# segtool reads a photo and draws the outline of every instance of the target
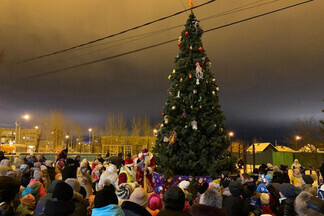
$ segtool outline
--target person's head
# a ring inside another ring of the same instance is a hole
[[[101,153],[100,155],[99,153],[97,156],[98,159],[101,159],[102,157]]]
[[[65,184],[66,183],[71,186],[74,192],[78,192],[79,193],[81,187],[80,183],[77,179],[73,178],[68,178],[65,180]]]
[[[118,204],[118,200],[116,195],[114,191],[111,187],[106,187],[104,188],[98,192],[97,193],[94,200],[94,204],[95,208],[100,208],[108,205],[113,204],[117,205]]]
[[[230,181],[229,188],[229,189],[233,197],[239,197],[242,193],[243,187],[242,189],[242,184],[240,182],[236,181],[232,181],[231,183]]]
[[[73,196],[73,190],[71,186],[64,182],[60,182],[56,184],[52,194],[52,198],[56,198],[58,200],[64,201],[68,201],[72,200]]]
[[[149,208],[154,211],[158,209],[159,210],[161,210],[163,207],[163,203],[161,198],[159,194],[154,193],[150,195],[148,199],[148,208]]]
[[[301,182],[302,180],[302,185],[307,185],[305,184],[312,185],[314,182],[313,178],[309,175],[303,175],[302,178]]]
[[[132,194],[130,196],[129,201],[133,202],[145,208],[146,206],[147,208],[148,196],[146,192],[145,192],[143,188],[136,188]]]
[[[282,198],[284,197],[287,198],[295,198],[298,194],[297,190],[296,190],[295,186],[292,185],[288,183],[284,183],[279,186],[279,193]]]
[[[57,183],[61,182],[65,182],[62,180],[56,180],[52,181],[48,188],[48,193],[53,193],[55,187]]]
[[[34,196],[30,193],[26,194],[26,195],[22,197],[21,202],[23,205],[33,208],[36,206],[36,200]]]
[[[123,183],[119,185],[117,189],[116,194],[119,199],[129,199],[131,194],[132,194],[134,190],[132,186],[131,185],[126,183]]]
[[[269,205],[270,199],[269,195],[266,193],[261,193],[260,196],[261,204],[264,205]]]
[[[77,162],[80,162],[81,160],[81,156],[79,155],[78,154],[75,158],[76,163]]]
[[[34,179],[39,181],[40,180],[43,178],[43,173],[40,171],[39,170],[35,170],[33,176]]]
[[[163,200],[165,208],[166,209],[181,211],[183,210],[185,202],[185,194],[179,187],[173,186],[167,190],[163,196]]]
[[[299,162],[298,159],[295,159],[294,162],[296,164],[300,163]]]
[[[20,170],[21,170],[23,174],[29,174],[30,170],[29,165],[27,164],[23,164],[20,166]]]
[[[222,197],[216,189],[209,189],[201,196],[200,201],[199,203],[202,204],[219,208],[223,207],[222,206]]]

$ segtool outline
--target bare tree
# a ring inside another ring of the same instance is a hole
[[[323,147],[324,139],[324,134],[320,132],[320,123],[313,118],[308,118],[310,119],[303,119],[305,120],[298,119],[292,124],[292,128],[291,133],[285,140],[286,143],[296,150],[297,150],[304,146],[308,144],[310,144],[316,147],[317,148],[321,148]],[[301,139],[296,139],[296,135],[297,136],[301,137]]]
[[[131,121],[131,135],[134,136],[140,136],[142,124],[142,119],[139,117],[133,117],[133,119]]]
[[[105,133],[111,136],[126,136],[127,134],[126,122],[124,117],[123,114],[119,113],[117,114],[109,114],[107,120],[105,127]]]
[[[142,125],[143,135],[146,136],[153,136],[153,131],[152,126],[150,122],[150,120],[148,116],[145,116],[142,121]]]

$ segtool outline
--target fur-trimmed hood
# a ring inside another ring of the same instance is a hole
[[[295,204],[295,209],[298,215],[301,216],[314,216],[312,215],[320,216],[324,216],[324,214],[323,214],[308,207],[308,204],[313,196],[311,193],[304,191],[303,191],[296,197]]]

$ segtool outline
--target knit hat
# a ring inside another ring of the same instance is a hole
[[[28,187],[27,187],[23,190],[22,195],[22,197],[26,196],[28,194],[33,194],[31,195],[35,196],[37,195],[37,191],[34,190]]]
[[[178,186],[184,190],[187,190],[189,188],[190,182],[188,181],[181,181]]]
[[[36,160],[32,157],[31,156],[28,160],[28,162],[33,164],[35,161]]]
[[[22,173],[26,173],[26,172],[29,168],[30,167],[26,164],[22,164],[20,167],[20,171],[21,169]]]
[[[40,168],[41,171],[43,171],[47,170],[47,167],[45,165],[41,165]]]
[[[289,198],[295,198],[298,194],[297,190],[296,190],[295,186],[292,185],[288,183],[284,183],[279,186],[279,192],[281,192],[284,197]]]
[[[268,180],[269,184],[271,184],[273,177],[271,174],[267,174],[266,176],[265,174],[265,178]]]
[[[266,184],[260,183],[257,187],[256,191],[260,193],[269,193],[269,192],[266,187],[265,185]]]
[[[131,195],[129,201],[136,203],[141,206],[145,208],[147,205],[148,200],[148,196],[146,192],[145,192],[143,188],[136,188],[132,194]]]
[[[52,167],[53,161],[49,160],[46,160],[45,162],[45,166],[50,167]]]
[[[61,169],[64,165],[64,162],[62,161],[58,161],[57,163],[57,167],[58,165]]]
[[[310,175],[303,175],[302,178],[306,184],[311,184],[311,186],[314,182],[314,181]]]
[[[57,183],[54,189],[52,196],[52,198],[57,198],[57,200],[68,201],[70,201],[73,197],[73,190],[71,186],[64,182],[60,182],[58,183]]]
[[[118,200],[116,195],[111,187],[105,187],[105,188],[99,191],[96,195],[94,201],[95,208],[99,208],[112,204],[118,204]]]
[[[73,178],[68,178],[65,180],[65,184],[66,183],[72,187],[73,191],[78,192],[80,191],[80,187],[81,187],[80,183],[77,179]]]
[[[266,193],[261,193],[260,197],[261,203],[265,205],[269,205],[270,200],[270,196]]]
[[[231,191],[232,196],[237,197],[239,197],[241,195],[242,191],[243,187],[242,189],[242,184],[240,182],[236,181],[232,181],[231,183],[230,181],[229,187],[230,193]]]
[[[27,206],[30,207],[34,208],[36,205],[36,201],[35,197],[31,194],[30,193],[26,195],[21,199],[21,202],[22,204]]]
[[[132,185],[130,185],[126,183],[123,183],[119,185],[117,189],[116,194],[119,199],[129,199],[130,197],[130,196],[134,190],[131,186]]]
[[[37,170],[35,170],[33,176],[34,179],[39,180],[43,177],[43,173],[41,171]]]
[[[30,188],[34,190],[35,192],[36,190],[36,194],[32,194],[36,197],[39,193],[40,194],[41,189],[42,185],[42,183],[38,181],[36,181],[29,183],[27,186],[27,188]]]
[[[185,203],[185,195],[183,191],[178,187],[174,186],[172,186],[164,193],[163,198],[163,200],[165,209],[175,210],[178,211],[182,211],[184,207]]]
[[[148,208],[149,208],[154,211],[157,209],[160,210],[163,208],[163,203],[161,198],[159,194],[154,193],[153,194],[152,193],[148,199]]]

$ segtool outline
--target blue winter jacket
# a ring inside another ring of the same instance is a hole
[[[92,211],[92,216],[108,216],[106,215],[113,216],[125,216],[124,212],[123,211],[120,206],[113,204],[112,204],[99,208],[94,208]]]

